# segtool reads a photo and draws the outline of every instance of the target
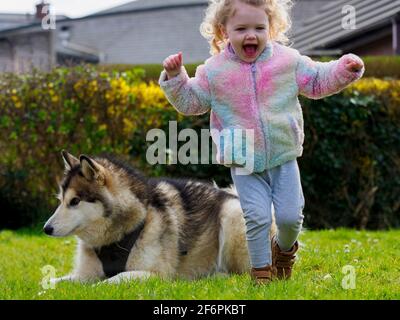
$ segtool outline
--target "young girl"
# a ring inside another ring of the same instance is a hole
[[[244,163],[234,163],[237,150],[233,151],[233,162],[225,164],[223,155],[228,148],[234,149],[235,145],[229,145],[229,138],[223,143],[213,137],[218,150],[217,157],[219,162],[231,167],[231,175],[237,190],[246,222],[248,246],[252,268],[251,276],[258,283],[267,283],[276,277],[280,279],[289,278],[298,248],[297,238],[302,228],[304,200],[296,157],[302,156],[304,135],[302,110],[298,98],[299,94],[314,99],[322,98],[338,92],[362,76],[364,69],[363,60],[352,54],[343,55],[340,59],[326,63],[314,62],[308,57],[300,55],[298,51],[284,45],[288,40],[286,34],[290,27],[289,9],[291,5],[290,0],[211,0],[200,31],[210,41],[212,57],[198,67],[194,78],[189,78],[182,64],[182,53],[169,56],[163,63],[164,70],[160,77],[159,83],[170,103],[180,112],[187,115],[199,115],[211,110],[210,123],[211,130],[251,129],[254,133],[254,144],[251,152],[254,164],[253,169],[248,175],[238,174],[237,167]],[[271,204],[274,204],[276,223],[278,230],[277,235],[270,240],[269,234],[272,221]]]

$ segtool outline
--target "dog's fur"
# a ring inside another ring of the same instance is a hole
[[[189,180],[147,178],[129,166],[109,157],[99,157],[91,158],[83,155],[78,159],[63,150],[62,154],[65,165],[65,175],[60,187],[59,199],[61,203],[44,227],[53,236],[60,237],[74,235],[78,236],[78,248],[75,268],[72,274],[54,281],[66,280],[93,281],[106,278],[101,261],[96,254],[97,249],[119,241],[143,221],[144,227],[132,248],[125,266],[125,271],[109,279],[110,282],[118,282],[123,279],[146,278],[152,274],[167,278],[180,277],[191,279],[217,273],[244,273],[250,270],[244,220],[238,197],[233,189],[220,189],[214,184]],[[77,205],[75,197],[81,201]]]

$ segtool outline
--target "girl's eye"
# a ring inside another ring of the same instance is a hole
[[[80,203],[80,199],[76,197],[74,198],[70,201],[70,206],[76,206]]]
[[[244,28],[238,28],[235,30],[240,31],[242,31],[246,29]]]
[[[265,30],[265,27],[257,27],[257,30]]]

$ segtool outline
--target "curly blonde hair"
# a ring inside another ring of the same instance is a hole
[[[258,7],[260,6],[264,6],[269,20],[269,35],[270,39],[286,45],[289,41],[287,34],[291,26],[290,10],[292,6],[292,0],[209,0],[209,4],[203,21],[200,27],[200,31],[203,37],[207,39],[211,47],[210,53],[213,55],[218,53],[225,47],[226,43],[220,28],[220,25],[226,25],[227,19],[233,15],[233,4],[237,1]]]

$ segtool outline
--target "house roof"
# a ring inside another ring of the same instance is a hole
[[[38,32],[46,32],[49,30],[43,30],[43,29],[40,22],[36,22],[28,24],[20,25],[13,27],[1,30],[0,31],[0,37],[4,37],[27,33]]]
[[[18,14],[0,13],[0,34],[6,34],[21,30],[25,30],[29,33],[31,29],[41,25],[42,24],[40,20],[38,20],[34,14]],[[56,15],[56,21],[69,20],[69,18],[63,15]]]
[[[318,13],[320,8],[326,5],[326,4],[336,0],[293,0],[293,7],[291,11],[292,27],[290,31],[290,35],[294,34],[298,30],[302,27],[305,21],[311,17],[316,16]]]
[[[307,53],[314,50],[330,48],[341,42],[364,34],[369,31],[391,23],[391,19],[400,12],[400,0],[338,0],[330,1],[319,9],[317,15],[305,20],[301,27],[293,32],[293,37],[294,47],[300,51]],[[342,9],[346,4],[355,7],[356,29],[346,29],[342,27],[342,20],[348,12],[342,14]]]
[[[4,13],[0,13],[0,30],[11,29],[19,26],[33,23],[35,20],[35,16],[30,14],[22,14]]]

